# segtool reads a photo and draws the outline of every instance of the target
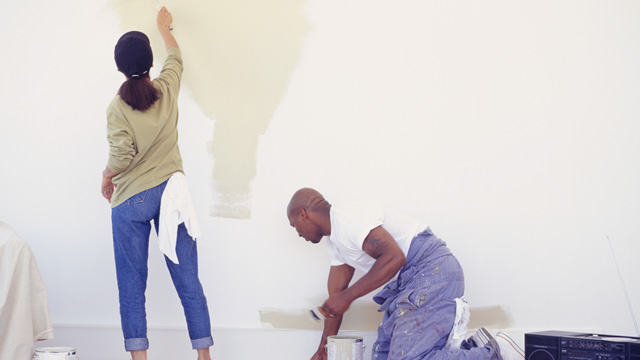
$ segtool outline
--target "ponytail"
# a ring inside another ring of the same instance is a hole
[[[151,107],[160,97],[159,91],[154,87],[151,81],[150,82],[148,73],[146,76],[130,77],[122,84],[118,92],[118,94],[124,102],[131,106],[135,110],[144,111]]]

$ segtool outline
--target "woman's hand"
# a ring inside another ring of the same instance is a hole
[[[157,17],[157,26],[165,44],[166,49],[168,50],[172,48],[178,48],[178,44],[171,31],[173,30],[172,25],[172,21],[173,21],[171,13],[163,6],[159,11]]]
[[[102,173],[102,179],[101,192],[102,196],[110,202],[116,185],[112,182],[112,178],[118,173],[113,172],[106,166]]]
[[[115,184],[112,183],[111,178],[107,178],[107,177],[103,175],[101,190],[102,196],[109,201],[109,204],[111,202],[111,198],[113,194],[113,192],[115,188]]]
[[[157,26],[160,31],[172,30],[172,21],[173,21],[171,13],[164,6],[159,10],[157,18]]]

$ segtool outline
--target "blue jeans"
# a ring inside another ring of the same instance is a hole
[[[378,330],[378,338],[372,348],[372,360],[498,360],[497,355],[491,346],[449,350],[444,349],[455,320],[456,306],[455,298],[461,298],[464,293],[464,276],[462,268],[455,257],[450,252],[443,241],[436,237],[429,229],[413,238],[407,258],[408,262],[400,271],[397,279],[386,285],[384,289],[374,296],[374,301],[382,305],[379,311],[385,311],[383,320]]]
[[[148,269],[147,265],[151,220],[155,222],[157,231],[161,197],[167,182],[139,193],[112,209],[112,223],[115,260],[119,295],[121,323],[127,351],[148,349],[145,297]],[[179,227],[176,249],[180,264],[175,264],[165,256],[165,260],[185,313],[189,334],[193,349],[207,348],[213,345],[207,301],[198,277],[197,244],[189,235],[183,223]]]

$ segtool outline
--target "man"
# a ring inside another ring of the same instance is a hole
[[[457,303],[464,293],[464,275],[459,263],[442,240],[436,237],[426,225],[419,221],[397,212],[386,209],[378,203],[349,203],[332,206],[317,190],[304,188],[297,191],[291,199],[287,209],[287,216],[292,227],[307,241],[317,244],[326,236],[326,243],[331,261],[328,283],[329,297],[320,308],[326,317],[321,342],[312,360],[327,360],[325,349],[327,337],[338,333],[343,315],[353,301],[386,284],[383,290],[373,298],[381,306],[379,311],[384,311],[384,318],[378,330],[378,338],[372,349],[372,358],[400,360],[426,359],[503,360],[523,360],[523,352],[506,334],[498,333],[494,339],[489,332],[482,328],[472,338],[453,348],[446,344],[454,325]],[[360,279],[349,286],[356,269],[365,273]]]

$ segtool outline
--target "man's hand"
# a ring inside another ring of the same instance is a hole
[[[311,360],[327,360],[328,357],[326,352],[324,349],[320,349],[312,356]]]
[[[345,291],[341,291],[331,295],[325,302],[321,307],[321,310],[326,317],[332,318],[338,315],[342,315],[347,311],[354,299],[350,298]]]
[[[320,343],[316,352],[312,357],[311,360],[327,360],[327,355],[325,347],[328,336],[337,335],[342,321],[343,316],[340,314],[334,314],[320,307],[319,309],[326,318],[324,321],[324,328]],[[329,274],[328,285],[328,290],[330,298],[325,304],[333,297],[346,289],[354,274],[355,269],[348,265],[345,264],[337,266],[331,266]],[[343,312],[347,309],[350,303],[349,302]],[[342,300],[337,300],[338,302],[342,302]]]

